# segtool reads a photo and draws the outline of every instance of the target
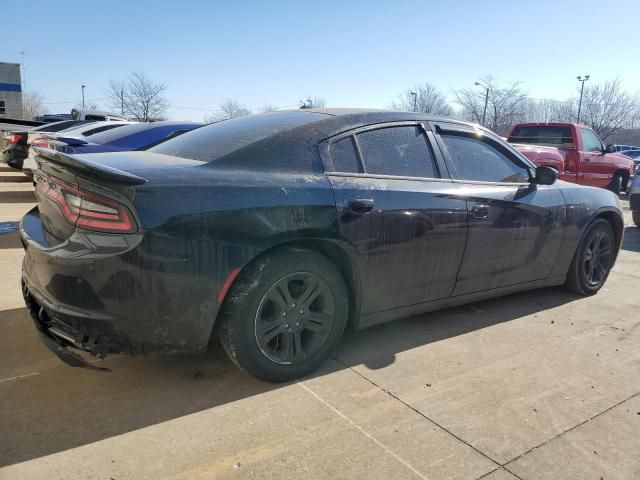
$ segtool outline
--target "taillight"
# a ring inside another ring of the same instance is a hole
[[[31,144],[31,146],[48,148],[49,146],[49,139],[45,138],[38,138],[34,140],[33,140]]]
[[[76,188],[61,181],[39,176],[36,179],[36,190],[58,205],[65,219],[71,224],[84,229],[106,232],[131,233],[136,231],[136,224],[129,210],[123,205],[113,200],[98,195],[81,192]]]
[[[6,137],[6,144],[15,144],[19,143],[23,136],[19,134],[13,134]]]

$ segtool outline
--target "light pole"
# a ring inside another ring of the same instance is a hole
[[[417,112],[417,92],[410,92],[410,93],[413,97],[413,111],[416,112]]]
[[[579,104],[576,123],[580,123],[581,106],[583,97],[584,83],[589,80],[590,76],[591,75],[585,75],[584,77],[580,76],[577,76],[577,80],[581,82],[581,88],[580,95]]]
[[[83,111],[85,108],[85,95],[84,93],[85,89],[85,85],[82,85],[82,105]]]
[[[482,84],[478,82],[475,82],[475,85],[478,86],[484,87],[486,91],[485,93],[485,97],[483,113],[482,120],[482,126],[485,126],[486,116],[486,114],[488,103],[489,87]]]

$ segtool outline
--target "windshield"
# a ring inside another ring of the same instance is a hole
[[[565,148],[573,148],[573,139],[570,127],[552,126],[521,126],[515,128],[507,141],[513,143],[542,145],[547,145]]]

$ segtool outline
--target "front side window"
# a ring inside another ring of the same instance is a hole
[[[527,167],[516,159],[499,150],[484,139],[461,134],[445,134],[441,136],[446,148],[446,152],[454,165],[458,178],[464,180],[509,183],[524,183],[529,182],[529,171]]]
[[[603,144],[595,133],[589,129],[585,128],[582,128],[583,147],[584,151],[597,152],[602,152],[604,149]]]
[[[356,135],[366,173],[386,175],[434,178],[439,177],[433,154],[422,131],[416,126],[398,126],[367,131]]]

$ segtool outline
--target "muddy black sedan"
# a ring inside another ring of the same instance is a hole
[[[534,288],[563,285],[582,295],[593,295],[604,285],[622,241],[623,223],[618,199],[609,191],[556,181],[556,170],[536,166],[489,130],[463,122],[402,112],[350,110],[301,110],[255,115],[205,126],[145,151],[75,155],[40,148],[35,183],[38,205],[21,219],[21,236],[26,253],[23,265],[23,295],[44,344],[70,365],[97,368],[79,350],[101,357],[114,352],[132,354],[204,351],[216,333],[233,362],[250,373],[267,381],[284,381],[303,376],[318,367],[338,344],[347,324],[357,329],[427,311]]]

